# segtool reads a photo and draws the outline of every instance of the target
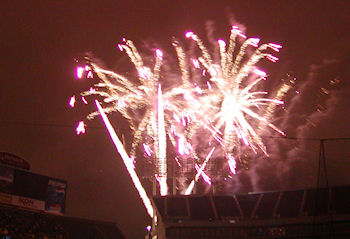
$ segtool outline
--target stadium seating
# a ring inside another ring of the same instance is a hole
[[[278,192],[275,192],[271,193],[264,193],[258,205],[257,206],[254,216],[258,219],[268,219],[273,217],[274,209],[276,205],[280,193]]]
[[[0,208],[0,233],[2,238],[21,239],[31,239],[35,238],[42,239],[68,239],[72,238],[97,239],[112,238],[121,239],[125,238],[118,229],[114,223],[92,221],[88,220],[51,215],[46,213],[25,210],[11,206],[1,205]]]
[[[220,219],[236,218],[241,217],[241,214],[239,210],[236,202],[233,196],[214,196],[213,199],[218,215]]]
[[[230,195],[194,195],[186,196],[182,195],[156,196],[153,199],[164,226],[165,238],[169,239],[198,238],[350,238],[350,186],[341,187],[323,188],[289,191],[253,193]]]
[[[300,215],[303,195],[305,191],[299,190],[301,191],[287,191],[282,193],[276,213],[278,217],[285,218],[292,217],[296,217]]]

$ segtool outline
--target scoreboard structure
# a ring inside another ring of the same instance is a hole
[[[50,213],[61,215],[65,214],[65,206],[67,186],[67,182],[63,180],[37,174],[23,170],[3,165],[0,165],[0,203],[16,206],[39,211],[44,211]]]

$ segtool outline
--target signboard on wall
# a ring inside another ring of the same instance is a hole
[[[4,167],[0,167],[0,192],[3,193],[10,194],[12,191],[14,176],[14,170],[11,168]]]
[[[30,198],[18,196],[16,195],[12,195],[11,204],[16,206],[33,209],[36,210],[44,210],[45,208],[45,201],[38,200]]]
[[[4,166],[0,166],[0,203],[16,205],[17,206],[36,210],[40,210],[56,214],[63,215],[65,211],[65,205],[67,185],[65,181],[25,171]]]
[[[60,180],[54,179],[49,179],[47,188],[47,192],[45,210],[48,212],[61,215],[65,213],[65,208],[66,190],[67,186],[66,182]]]

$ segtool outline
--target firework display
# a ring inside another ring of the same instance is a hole
[[[137,153],[142,148],[145,159],[154,163],[154,178],[158,181],[160,194],[164,195],[168,194],[168,161],[174,160],[176,166],[181,168],[187,159],[193,162],[191,182],[183,186],[183,194],[190,194],[196,182],[201,178],[210,186],[212,176],[205,171],[209,161],[214,159],[213,154],[226,160],[226,165],[231,174],[235,174],[240,161],[239,152],[242,147],[256,154],[261,153],[268,156],[268,152],[259,133],[261,128],[269,128],[283,135],[285,134],[271,122],[271,116],[277,105],[283,104],[282,99],[289,88],[285,83],[273,97],[261,88],[261,83],[267,79],[267,74],[255,66],[262,58],[274,62],[279,59],[270,52],[278,52],[282,46],[273,43],[261,44],[259,38],[247,38],[237,27],[232,26],[228,44],[219,39],[213,51],[205,46],[204,42],[193,32],[187,32],[184,36],[194,43],[192,50],[186,50],[179,40],[174,40],[172,44],[176,52],[179,76],[172,82],[163,79],[168,75],[163,73],[163,52],[156,48],[151,67],[141,55],[132,41],[123,39],[123,43],[118,45],[119,49],[126,53],[136,70],[137,75],[129,77],[103,68],[92,59],[87,57],[87,65],[77,67],[77,78],[98,79],[97,83],[87,91],[81,92],[80,100],[86,105],[90,97],[96,101],[97,111],[89,114],[88,119],[101,115],[106,126],[148,211],[149,215],[153,215],[149,200],[139,180],[133,163],[142,160]],[[107,117],[111,112],[118,112],[128,121],[133,134],[129,155],[126,150],[127,146],[121,143]],[[77,130],[77,134],[85,133],[85,123],[80,121]],[[68,103],[73,108],[79,97],[74,95]],[[173,159],[168,158],[169,151],[176,151],[177,156]],[[205,135],[209,137],[201,137],[200,148],[195,139],[199,135]]]

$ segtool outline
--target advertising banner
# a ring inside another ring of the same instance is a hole
[[[65,205],[66,193],[67,183],[63,181],[55,179],[49,179],[47,188],[47,192],[45,210],[46,211],[50,213],[58,214],[63,215],[65,211]]]
[[[44,210],[45,208],[45,202],[43,201],[38,200],[30,198],[14,195],[12,195],[12,197],[11,204],[14,205],[21,207],[33,209],[38,210]]]
[[[41,175],[26,171],[16,169],[1,165],[0,166],[0,203],[5,204],[11,204],[16,206],[38,210],[61,215],[65,214],[65,204],[66,198],[67,182],[62,180]]]

